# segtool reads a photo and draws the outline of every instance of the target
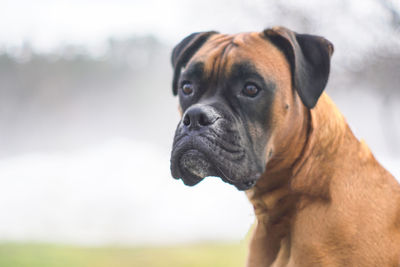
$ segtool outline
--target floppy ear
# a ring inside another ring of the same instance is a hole
[[[186,66],[186,65],[190,59],[199,48],[206,42],[209,37],[217,32],[212,31],[208,32],[201,32],[193,33],[185,38],[178,44],[174,48],[172,52],[171,59],[172,66],[174,67],[173,82],[172,86],[173,88],[173,94],[176,95],[177,93],[178,82],[180,74],[182,68]]]
[[[282,50],[290,63],[292,75],[292,84],[297,91],[304,105],[311,109],[315,106],[327,83],[330,70],[330,59],[333,53],[334,49],[333,45],[329,41],[322,37],[318,36],[303,34],[298,34],[283,27],[274,27],[274,28],[264,30],[265,36],[273,43]]]

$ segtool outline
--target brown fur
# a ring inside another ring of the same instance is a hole
[[[286,150],[271,160],[267,166],[267,171],[253,189],[247,191],[248,196],[254,207],[257,220],[250,247],[248,266],[400,266],[400,189],[396,180],[375,159],[366,145],[358,141],[349,128],[344,118],[326,94],[323,94],[315,108],[308,112],[304,107],[296,110],[293,122],[299,120],[304,122],[293,123],[289,130],[299,136],[296,144],[286,145],[287,139],[276,140],[275,147],[286,147]],[[294,160],[283,165],[281,158]]]
[[[299,125],[291,130],[302,134],[305,138],[285,152],[290,156],[297,147],[302,147],[299,157],[293,163],[282,166],[279,159],[273,160],[268,164],[280,166],[276,172],[266,172],[254,188],[246,192],[256,211],[257,222],[250,246],[248,266],[400,266],[400,248],[399,215],[400,193],[399,186],[394,177],[379,165],[366,145],[355,138],[343,117],[326,94],[323,94],[316,107],[309,112],[299,112],[299,118],[309,113],[308,122],[309,130]],[[277,185],[277,181],[283,181]]]
[[[265,154],[268,161],[266,171],[254,187],[246,192],[254,208],[256,216],[256,224],[251,241],[247,266],[251,267],[274,266],[400,266],[400,187],[396,180],[375,159],[366,145],[354,136],[343,117],[325,92],[320,98],[315,108],[310,110],[304,106],[296,92],[292,89],[290,67],[284,55],[272,44],[262,38],[260,32],[234,35],[215,35],[193,56],[192,60],[207,59],[206,68],[210,74],[217,75],[216,69],[227,71],[234,62],[241,59],[251,60],[268,77],[272,77],[277,85],[277,90],[273,106],[270,140],[266,147]]]

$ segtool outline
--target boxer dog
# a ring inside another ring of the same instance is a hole
[[[173,79],[173,94],[179,96],[181,119],[176,129],[171,158],[171,171],[174,178],[181,179],[186,185],[193,186],[208,176],[216,176],[246,193],[254,208],[256,222],[251,239],[247,266],[255,267],[270,266],[361,266],[400,266],[400,186],[393,176],[378,163],[365,143],[358,140],[351,131],[345,119],[324,91],[330,71],[330,60],[334,49],[332,44],[322,37],[297,33],[282,27],[276,27],[260,32],[242,33],[231,35],[209,32],[193,33],[181,41],[172,51]]]

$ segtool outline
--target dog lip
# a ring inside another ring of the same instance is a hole
[[[180,178],[183,182],[185,185],[189,186],[193,186],[197,184],[203,180],[205,178],[201,178],[195,177],[194,176],[189,178],[187,175],[185,178]]]
[[[173,178],[177,180],[182,180],[183,183],[188,186],[193,186],[197,184],[203,180],[204,179],[194,175],[186,170],[182,170],[182,168],[179,163],[177,167],[176,165],[176,169],[173,170],[172,173]]]
[[[213,175],[213,165],[207,160],[206,155],[202,152],[196,149],[191,148],[182,152],[178,156],[174,158],[173,164],[171,166],[172,176],[176,179],[181,179],[185,185],[192,186],[197,184],[205,178],[205,177]]]

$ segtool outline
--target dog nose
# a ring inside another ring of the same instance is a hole
[[[183,121],[182,119],[183,125],[184,125],[190,129],[196,129],[209,126],[213,124],[219,118],[218,114],[215,110],[215,109],[210,106],[204,105],[199,105],[197,104],[187,109],[183,116]]]

